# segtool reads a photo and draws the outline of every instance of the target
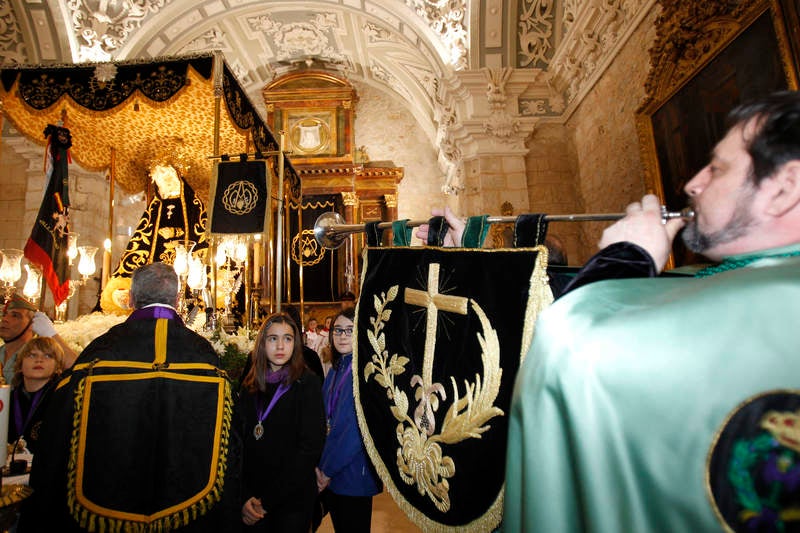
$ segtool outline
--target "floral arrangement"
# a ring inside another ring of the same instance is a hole
[[[194,320],[190,326],[199,334],[208,340],[220,358],[220,365],[233,380],[239,380],[250,353],[253,349],[257,332],[249,329],[240,327],[236,332],[230,334],[221,329],[206,331],[201,326],[205,320]],[[76,319],[54,325],[56,331],[72,350],[79,353],[93,340],[106,332],[112,327],[126,320],[126,316],[96,312],[81,316]]]
[[[235,333],[230,334],[221,329],[208,331],[202,330],[197,332],[208,340],[216,351],[220,358],[220,366],[225,369],[231,379],[238,380],[241,376],[249,356],[255,345],[255,339],[257,332],[240,326]]]
[[[74,320],[54,324],[55,330],[71,349],[77,353],[80,354],[87,345],[96,338],[105,333],[112,327],[124,321],[127,317],[122,315],[110,314],[106,314],[99,312],[83,315]]]

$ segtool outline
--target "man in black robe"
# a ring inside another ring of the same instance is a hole
[[[220,532],[238,517],[237,475],[239,468],[240,446],[230,432],[231,388],[226,375],[218,368],[219,358],[207,340],[185,327],[175,310],[179,282],[173,268],[163,263],[153,263],[137,269],[132,276],[131,299],[135,310],[127,320],[91,342],[56,388],[43,424],[40,451],[35,455],[30,484],[35,492],[23,510],[19,531],[103,531],[108,530]]]

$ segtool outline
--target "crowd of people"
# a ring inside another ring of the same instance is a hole
[[[310,318],[304,331],[297,313],[275,312],[262,322],[248,368],[238,390],[228,381],[209,342],[186,327],[175,310],[179,282],[172,267],[156,262],[134,271],[130,299],[134,311],[127,320],[93,341],[79,356],[67,347],[47,317],[22,297],[14,296],[6,305],[0,325],[5,380],[13,386],[8,442],[35,453],[30,483],[34,491],[23,507],[18,531],[132,530],[156,522],[163,531],[314,531],[327,512],[336,532],[369,532],[373,497],[383,489],[366,452],[356,418],[352,367],[355,312],[350,304],[320,325]],[[656,277],[664,268],[679,231],[688,248],[719,264],[700,272],[688,292],[683,284],[675,299],[688,301],[707,290],[737,292],[742,284],[732,272],[759,271],[750,285],[781,277],[780,290],[790,295],[797,288],[800,251],[800,93],[785,91],[734,109],[729,130],[713,151],[710,162],[684,186],[695,217],[662,221],[659,200],[651,194],[628,206],[626,216],[603,232],[600,249],[559,294],[559,299],[541,318],[531,351],[519,373],[512,404],[503,529],[507,531],[544,530],[552,531],[707,530],[715,513],[694,510],[709,503],[697,500],[693,455],[705,457],[708,449],[691,440],[692,447],[672,450],[639,435],[621,419],[608,420],[596,434],[627,448],[634,433],[642,446],[660,450],[656,458],[631,457],[635,471],[606,472],[622,452],[564,436],[560,431],[587,409],[570,411],[570,401],[585,401],[591,390],[581,377],[577,397],[568,388],[576,367],[548,355],[556,336],[547,330],[589,292],[578,290],[597,281]],[[780,365],[793,369],[783,342],[774,339],[753,355],[736,354],[724,364],[757,367],[765,376]],[[712,408],[721,395],[709,378],[679,374],[672,387]],[[766,502],[729,528],[782,527],[781,502]],[[655,353],[634,361],[613,375],[628,375],[636,387],[654,377],[640,372],[670,365]],[[673,473],[686,477],[684,487],[667,487],[656,480],[647,460],[668,462]],[[782,309],[780,317],[750,316],[751,321],[794,320],[798,310],[794,301],[769,303]],[[620,365],[622,348],[615,359],[592,353],[592,381],[598,382],[606,365]],[[449,244],[458,245],[464,222],[445,209]],[[671,406],[646,399],[647,417],[668,420]],[[679,349],[695,362],[711,356],[687,344]],[[702,439],[712,428],[668,428]],[[656,336],[652,328],[638,333],[637,342]],[[637,300],[637,315],[646,318],[648,307]],[[592,446],[591,457],[584,457],[581,446]],[[552,395],[559,397],[560,410],[553,410]],[[647,495],[638,507],[636,489]],[[548,454],[561,449],[563,462]],[[636,410],[640,402],[632,401],[624,408]],[[622,280],[611,297],[626,289]],[[612,393],[604,390],[602,400],[609,403]],[[417,231],[424,241],[427,226]],[[632,341],[624,335],[614,341]]]
[[[162,530],[209,531],[309,532],[329,511],[336,531],[370,531],[371,497],[382,489],[359,436],[350,371],[354,310],[349,304],[337,315],[326,318],[324,328],[304,334],[295,308],[269,315],[260,326],[253,351],[238,389],[220,373],[219,360],[209,343],[184,325],[175,309],[179,282],[172,266],[155,262],[134,270],[129,296],[133,311],[126,321],[94,340],[78,357],[66,345],[45,315],[17,294],[7,304],[0,326],[7,366],[13,367],[11,415],[8,440],[11,447],[35,455],[29,482],[35,493],[23,505],[17,531],[89,531],[157,524]],[[323,372],[323,360],[312,345],[330,353]],[[115,476],[104,475],[113,464]],[[209,396],[215,386],[223,393]],[[77,431],[85,433],[80,440],[74,438]],[[84,408],[76,408],[76,396]],[[150,449],[152,458],[141,456]]]

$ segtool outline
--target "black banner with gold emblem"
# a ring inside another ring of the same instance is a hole
[[[266,161],[242,161],[238,162],[220,162],[217,166],[212,208],[210,212],[211,224],[211,233],[231,234],[236,233],[259,233],[264,231],[265,216],[269,198],[268,177],[269,173]]]
[[[530,343],[537,314],[553,300],[546,279],[546,261],[537,249],[497,250],[426,248],[367,249],[357,314],[354,362],[356,404],[362,435],[372,462],[394,499],[414,523],[426,531],[491,531],[500,523],[502,508],[508,415],[515,375]]]

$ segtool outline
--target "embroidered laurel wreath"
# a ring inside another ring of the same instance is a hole
[[[502,372],[498,337],[485,313],[474,300],[468,302],[479,319],[483,332],[475,334],[482,350],[483,379],[476,373],[474,382],[465,381],[463,397],[461,396],[455,378],[451,377],[453,400],[437,433],[435,414],[446,399],[446,388],[440,383],[433,383],[431,369],[435,339],[427,339],[422,375],[413,375],[410,380],[416,404],[413,415],[409,416],[409,400],[405,392],[395,384],[395,378],[405,372],[410,358],[397,354],[389,355],[383,330],[392,315],[388,305],[396,299],[399,290],[396,284],[386,293],[374,297],[375,316],[370,318],[371,329],[366,332],[374,353],[364,368],[364,378],[367,383],[373,374],[375,382],[386,389],[387,396],[393,404],[390,408],[392,414],[399,423],[395,429],[398,442],[397,461],[400,478],[409,485],[415,484],[420,495],[427,495],[441,512],[446,512],[450,507],[448,479],[455,475],[456,469],[454,461],[443,453],[441,445],[450,445],[472,438],[478,438],[491,427],[486,423],[494,417],[505,413],[494,405],[499,390]]]

